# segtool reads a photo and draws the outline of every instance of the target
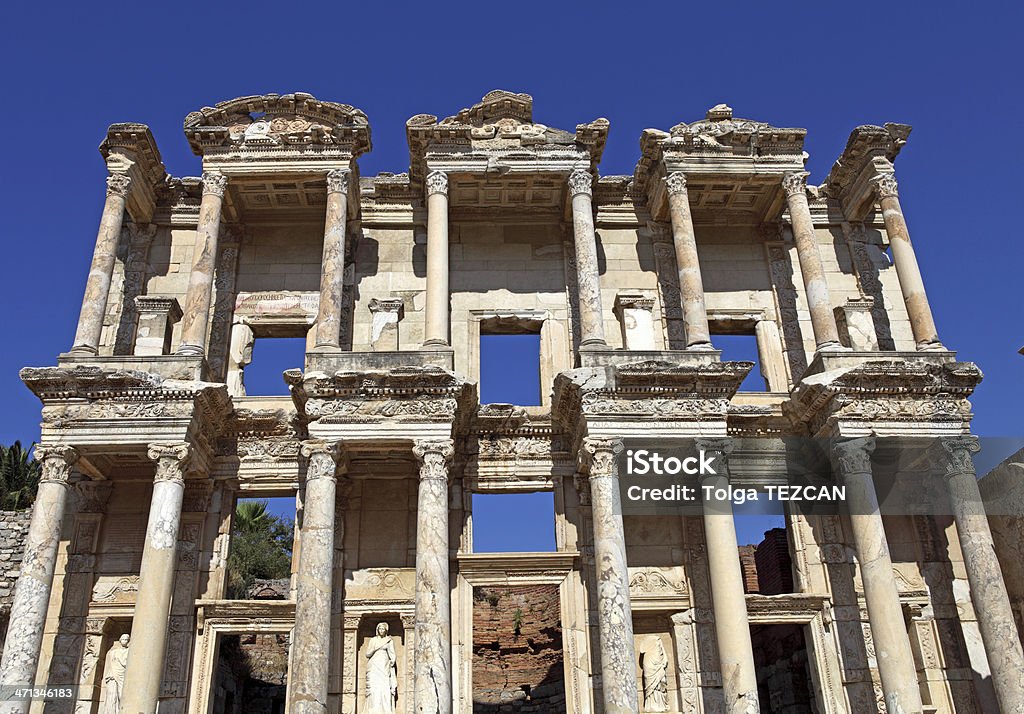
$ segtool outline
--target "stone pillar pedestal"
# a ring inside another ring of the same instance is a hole
[[[584,440],[580,458],[588,464],[594,537],[598,619],[604,710],[607,714],[636,713],[639,705],[637,683],[635,647],[624,534],[616,459],[623,448],[621,440],[589,437]]]
[[[885,701],[890,713],[917,714],[923,711],[922,702],[912,650],[906,627],[871,471],[871,454],[876,446],[873,438],[837,439],[831,448],[834,467],[845,485],[855,549],[863,586],[865,602]]]
[[[783,184],[791,219],[793,232],[817,349],[835,349],[841,347],[838,331],[833,312],[827,279],[816,239],[806,193],[807,172],[795,172],[784,175]]]
[[[974,607],[991,671],[993,686],[1002,712],[1024,712],[1024,655],[999,563],[994,552],[994,544],[971,456],[980,449],[976,436],[942,438],[933,450],[933,457],[947,478],[953,511]]]
[[[127,713],[155,714],[164,664],[184,489],[184,472],[191,455],[191,447],[185,443],[150,445],[148,452],[149,459],[156,461],[156,470],[131,633],[132,645],[129,649],[122,701],[122,711]]]
[[[893,174],[886,174],[876,178],[874,186],[882,211],[886,232],[889,238],[894,263],[910,320],[912,331],[918,350],[945,350],[938,338],[937,331],[924,288],[923,281],[899,200],[897,183]]]
[[[450,313],[449,270],[448,179],[447,174],[434,170],[426,178],[427,204],[427,284],[425,314],[424,345],[445,347],[449,345],[449,317]]]
[[[8,686],[32,686],[35,681],[60,537],[60,532],[66,506],[71,470],[78,457],[77,450],[66,446],[40,446],[35,448],[35,458],[42,463],[42,473],[28,531],[25,538],[21,572],[15,587],[8,629],[0,667],[0,684]],[[1,710],[6,713],[28,712],[28,701],[6,703]]]
[[[601,298],[600,281],[592,203],[592,177],[588,171],[577,169],[569,176],[568,183],[571,200],[581,332],[580,348],[606,348]]]
[[[347,216],[347,205],[350,171],[335,169],[327,173],[327,195],[326,218],[323,247],[319,305],[316,327],[315,348],[339,349],[340,345],[340,331],[343,306],[342,302]]]
[[[399,298],[378,299],[374,298],[370,301],[368,306],[372,314],[370,344],[373,351],[397,351],[400,345],[399,336],[399,324],[403,316],[403,300]]]
[[[666,184],[681,296],[681,302],[686,329],[686,349],[712,349],[711,344],[703,284],[684,173],[674,172],[664,179]]]
[[[697,439],[696,447],[712,457],[717,474],[705,476],[701,484],[703,509],[703,519],[720,667],[726,714],[756,714],[759,710],[756,675],[746,605],[742,571],[739,555],[731,499],[716,499],[707,491],[726,490],[729,484],[727,458],[733,447],[728,438]]]
[[[846,342],[853,351],[877,351],[879,347],[874,324],[872,312],[874,305],[874,299],[869,296],[855,298],[848,297],[844,306],[835,308],[834,312],[840,334],[846,337]]]
[[[177,354],[201,355],[205,353],[209,323],[223,199],[228,179],[220,173],[204,172],[202,178],[203,190],[199,213],[193,256],[183,315],[181,342]]]
[[[127,175],[118,173],[108,176],[106,200],[104,205],[76,333],[72,349],[73,353],[97,354],[103,326],[103,321],[115,263],[117,247],[121,234],[126,203],[131,181]]]
[[[176,298],[150,295],[141,295],[134,298],[138,317],[134,354],[140,356],[164,355],[169,354],[174,324],[181,318],[182,312]]]
[[[451,631],[451,608],[449,538],[448,464],[454,454],[454,442],[449,439],[415,441],[413,452],[420,464],[417,519],[415,609],[414,675],[413,679],[415,710],[416,714],[452,714]]]
[[[290,682],[288,689],[289,711],[295,714],[326,714],[330,666],[332,572],[335,538],[343,538],[343,523],[336,519],[337,468],[341,453],[338,443],[307,441],[302,444],[302,454],[308,461],[305,479],[298,570],[296,580],[296,612],[292,643]]]
[[[645,292],[623,291],[616,294],[614,309],[620,320],[623,347],[628,350],[652,351],[656,349],[653,314],[654,300],[653,296]]]

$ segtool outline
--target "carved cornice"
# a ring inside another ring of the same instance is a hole
[[[186,467],[192,455],[192,449],[190,445],[184,442],[168,444],[152,444],[148,447],[147,454],[148,458],[156,462],[155,482],[169,481],[184,484],[184,476]]]
[[[349,189],[349,183],[351,172],[347,170],[335,169],[326,173],[327,194],[336,193],[347,194]]]
[[[225,192],[228,180],[226,176],[220,173],[205,171],[202,175],[202,191],[203,195],[208,194],[223,198]]]
[[[447,482],[449,474],[448,466],[454,454],[454,442],[450,439],[421,439],[414,442],[413,453],[420,465],[420,480],[441,480]]]
[[[579,194],[584,194],[588,196],[592,196],[592,177],[589,172],[582,170],[574,170],[568,178],[568,183],[570,196],[575,196]]]
[[[34,452],[34,458],[41,464],[42,472],[39,483],[51,482],[50,483],[68,484],[73,465],[78,461],[79,455],[78,451],[73,447],[60,445],[46,446],[36,446]]]
[[[608,478],[617,476],[617,469],[616,458],[624,449],[622,439],[609,438],[585,437],[580,450],[580,461],[587,466],[589,478]]]
[[[791,198],[802,195],[806,195],[808,172],[791,172],[784,175],[782,181],[782,186],[787,198]]]
[[[432,171],[426,177],[425,185],[427,195],[441,194],[447,197],[448,193],[449,181],[446,173],[439,171]]]
[[[107,185],[106,196],[114,196],[122,198],[127,198],[132,181],[128,175],[121,173],[115,173],[108,176],[106,181]]]

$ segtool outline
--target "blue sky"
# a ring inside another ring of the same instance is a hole
[[[1020,294],[1022,256],[1019,228],[1022,102],[1020,41],[1024,11],[1018,3],[694,3],[609,3],[487,4],[452,1],[444,3],[342,3],[296,7],[266,3],[17,3],[7,7],[0,56],[4,69],[6,138],[0,174],[6,272],[0,316],[7,339],[0,353],[0,442],[33,441],[38,437],[39,404],[16,377],[22,365],[49,365],[71,344],[103,199],[105,168],[96,149],[110,122],[139,121],[151,125],[169,172],[195,176],[200,168],[180,131],[187,112],[239,95],[300,90],[362,108],[371,119],[374,150],[360,160],[363,175],[408,168],[404,121],[416,113],[451,115],[496,87],[533,94],[536,120],[563,129],[604,115],[612,122],[602,174],[632,173],[642,129],[701,119],[708,106],[727,101],[739,116],[808,129],[810,182],[821,182],[856,124],[895,121],[915,125],[897,167],[901,195],[943,342],[981,366],[987,377],[974,398],[978,434],[1020,434],[1017,416],[1024,392],[1024,317]]]

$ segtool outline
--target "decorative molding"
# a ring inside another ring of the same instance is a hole
[[[876,443],[874,437],[866,437],[862,438],[838,439],[832,442],[832,454],[836,467],[842,476],[857,474],[871,474],[871,455],[875,449]]]
[[[115,196],[122,198],[127,198],[132,181],[128,175],[121,173],[113,173],[107,177],[106,181],[107,185],[106,196]]]
[[[147,457],[157,463],[154,479],[156,483],[168,481],[184,484],[184,471],[192,455],[192,448],[187,442],[168,444],[150,444],[147,451]]]
[[[448,465],[454,454],[454,442],[450,439],[419,439],[414,442],[413,453],[420,465],[420,480],[442,480],[447,482],[449,475]]]
[[[570,197],[573,197],[579,194],[585,194],[592,197],[592,177],[589,172],[581,169],[576,169],[568,176],[568,182]]]
[[[580,452],[580,459],[588,465],[589,478],[615,477],[617,473],[616,457],[624,450],[623,440],[616,438],[585,437]]]
[[[341,442],[329,442],[317,440],[306,440],[301,443],[300,453],[308,462],[306,473],[306,481],[324,478],[335,479],[342,456]]]
[[[426,177],[425,186],[426,184],[426,192],[428,196],[435,194],[442,194],[447,197],[449,185],[449,180],[446,173],[439,171],[432,171]]]
[[[202,188],[203,195],[210,194],[218,197],[223,198],[228,180],[226,176],[218,172],[204,171],[202,175]]]
[[[894,174],[881,174],[873,180],[873,187],[878,199],[893,198],[898,198],[898,185]]]
[[[971,454],[978,453],[981,449],[978,437],[971,435],[940,438],[938,442],[939,449],[932,447],[933,457],[944,469],[946,478],[952,478],[962,475],[975,476],[976,472]]]
[[[326,175],[327,193],[338,193],[347,194],[349,189],[350,171],[343,169],[336,169],[329,171]]]
[[[53,483],[68,484],[72,467],[78,461],[79,453],[75,448],[68,446],[55,445],[51,446],[37,446],[34,451],[34,458],[43,465],[40,483]]]
[[[788,199],[801,195],[806,195],[807,185],[807,180],[809,172],[802,171],[800,172],[791,172],[784,175],[782,181],[782,186]]]
[[[672,196],[678,195],[687,196],[687,183],[685,175],[681,172],[673,172],[665,177],[664,181],[669,195]]]

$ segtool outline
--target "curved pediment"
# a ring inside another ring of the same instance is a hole
[[[305,146],[332,146],[357,156],[371,149],[369,121],[362,111],[349,105],[319,100],[309,94],[299,92],[285,95],[271,94],[240,97],[192,112],[185,118],[184,131],[195,154],[200,155],[228,150],[292,149],[298,150]]]

